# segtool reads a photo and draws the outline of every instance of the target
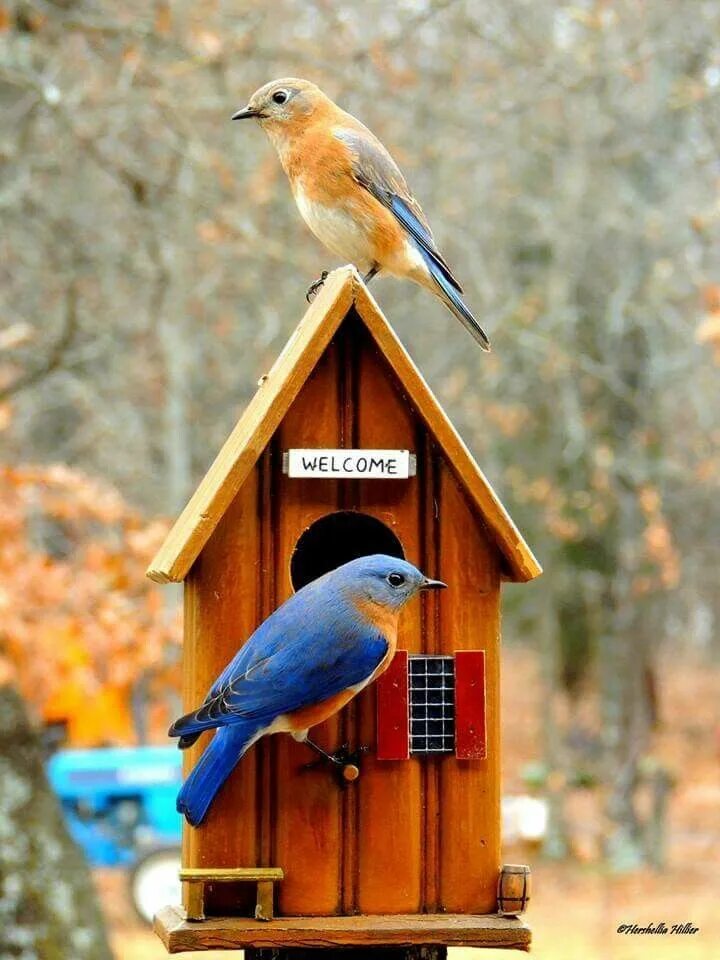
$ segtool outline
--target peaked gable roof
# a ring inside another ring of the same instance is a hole
[[[506,561],[510,579],[521,583],[533,579],[543,570],[460,437],[354,268],[349,266],[333,271],[301,320],[198,487],[167,536],[147,571],[148,578],[160,583],[182,581],[207,542],[351,308],[355,310],[402,385],[415,408],[447,458],[470,499],[479,512]]]

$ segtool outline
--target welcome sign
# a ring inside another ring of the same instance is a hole
[[[322,477],[327,478],[377,479],[406,479],[415,474],[416,457],[407,450],[367,449],[289,449],[284,456],[284,469],[290,478]]]

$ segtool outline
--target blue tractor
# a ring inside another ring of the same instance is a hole
[[[60,800],[70,832],[85,854],[91,866],[122,867],[129,869],[131,899],[139,915],[149,923],[160,906],[180,902],[178,872],[180,864],[181,819],[175,809],[175,798],[181,783],[181,755],[175,747],[61,749],[50,758],[48,766],[49,779]]]

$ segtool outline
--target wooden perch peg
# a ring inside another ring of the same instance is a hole
[[[343,766],[342,771],[343,779],[347,782],[353,782],[359,778],[360,774],[360,769],[356,764],[348,763]]]

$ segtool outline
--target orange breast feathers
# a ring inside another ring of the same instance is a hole
[[[305,730],[325,721],[335,714],[350,701],[357,691],[351,688],[333,696],[317,704],[298,709],[287,715],[292,731],[298,731]]]
[[[361,196],[366,195],[368,199],[377,203],[356,181],[353,174],[352,156],[347,145],[333,135],[334,126],[316,123],[304,130],[300,137],[290,142],[281,157],[295,197],[300,193],[310,202],[326,207],[331,207],[354,205]]]
[[[339,693],[319,703],[296,710],[287,715],[293,731],[306,730],[328,719],[340,710],[361,690],[386,670],[395,655],[397,645],[398,611],[394,612],[385,607],[367,600],[356,601],[356,606],[362,617],[372,624],[384,636],[388,643],[387,653],[369,678],[364,682]]]
[[[365,599],[355,601],[356,607],[363,618],[373,625],[388,642],[388,651],[372,675],[369,682],[375,679],[387,669],[395,654],[397,646],[397,639],[399,611],[394,611],[385,606]]]
[[[299,118],[268,131],[272,136],[282,164],[294,190],[299,180],[303,182],[304,188],[312,199],[322,203],[337,195],[338,191],[354,182],[352,167],[352,157],[347,145],[334,136],[335,127],[357,125],[357,121],[331,103],[327,107],[317,108],[311,118]]]
[[[367,260],[379,263],[391,272],[407,272],[395,262],[402,260],[408,239],[394,216],[354,178],[353,161],[349,146],[334,136],[333,131],[336,126],[351,127],[357,123],[352,118],[338,110],[339,117],[320,119],[292,133],[287,130],[282,146],[278,145],[278,153],[289,180],[298,205],[316,204],[322,208],[343,210],[367,239]]]

